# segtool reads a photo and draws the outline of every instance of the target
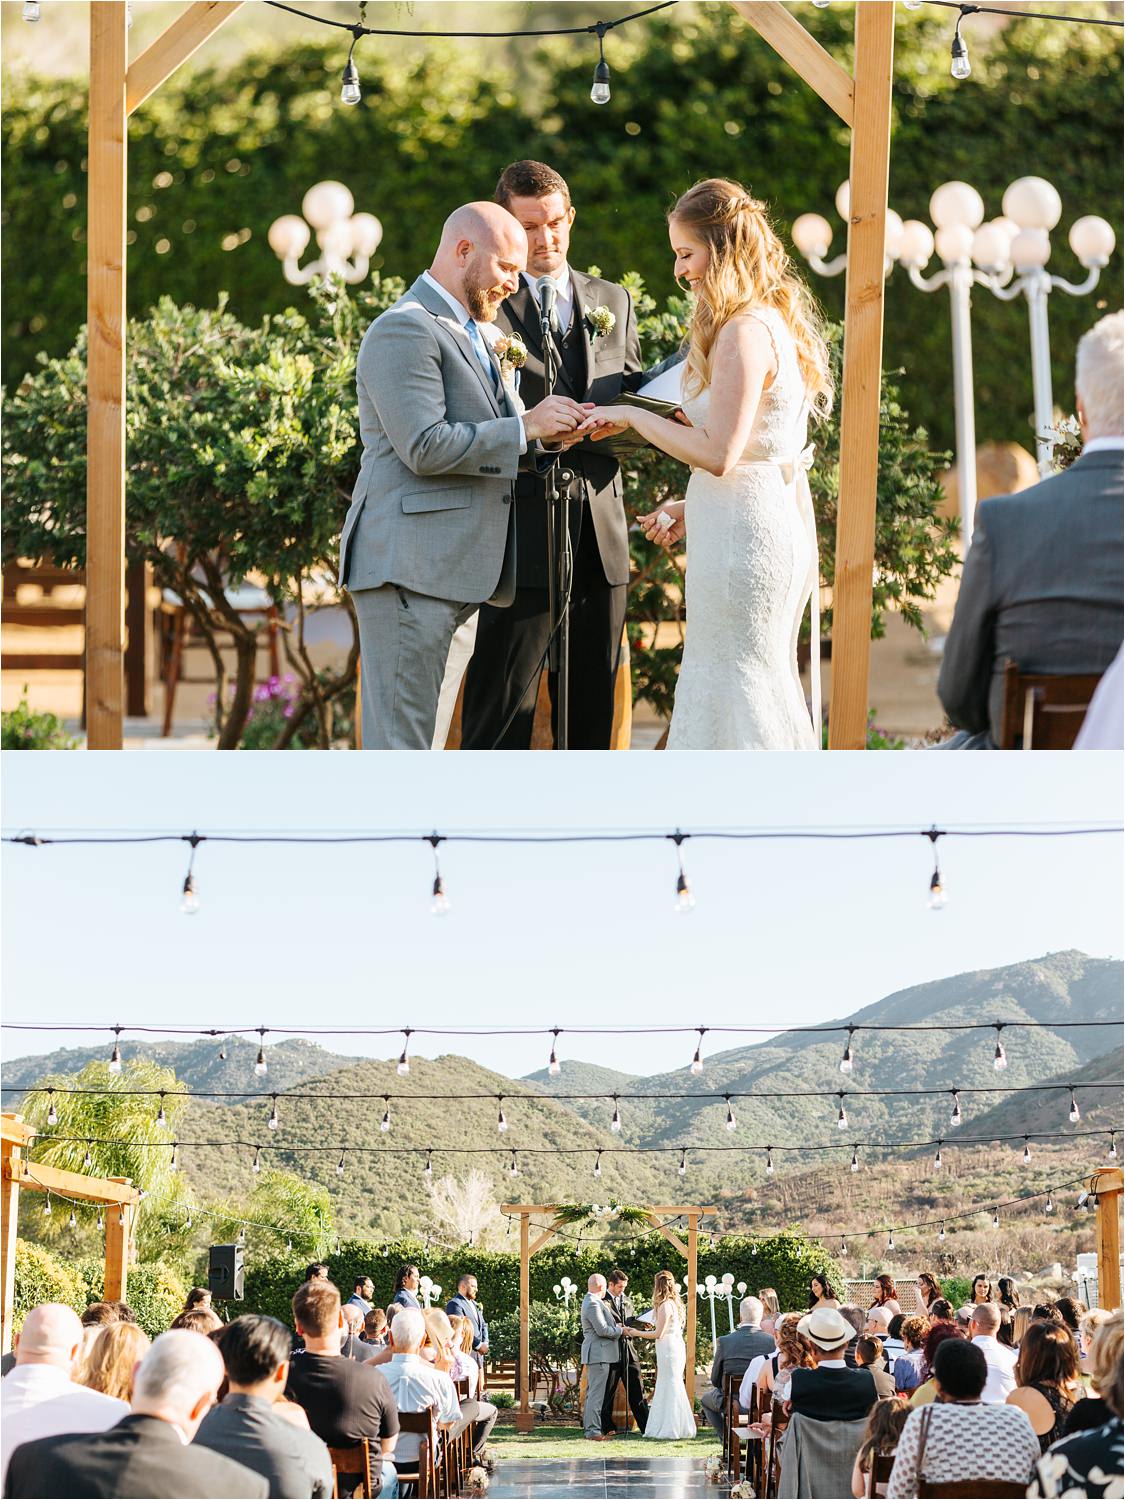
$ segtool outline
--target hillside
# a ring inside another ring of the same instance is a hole
[[[1083,1065],[1080,1070],[1057,1075],[1044,1081],[1059,1086],[1059,1095],[1048,1096],[1050,1109],[1060,1121],[1065,1119],[1069,1106],[1068,1086],[1074,1081],[1086,1084],[1104,1081],[1105,1089],[1082,1089],[1077,1096],[1082,1119],[1076,1129],[1120,1129],[1122,1121],[1122,1078],[1125,1071],[1125,1049],[1119,1046]],[[1041,1098],[1017,1095],[1003,1100],[983,1114],[974,1124],[974,1133],[997,1135],[1014,1135],[1035,1130],[1045,1108]],[[1091,1148],[1100,1155],[1103,1149],[1095,1142]],[[1123,1150],[1120,1140],[1117,1150]]]
[[[524,1076],[521,1081],[538,1091],[548,1095],[556,1095],[560,1093],[626,1092],[643,1086],[646,1080],[641,1077],[579,1060],[563,1059],[560,1064],[560,1074],[552,1078],[545,1068]]]

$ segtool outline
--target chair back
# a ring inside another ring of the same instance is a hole
[[[419,1412],[398,1411],[400,1433],[411,1433],[419,1435],[419,1448],[417,1462],[412,1466],[396,1457],[395,1464],[400,1482],[416,1486],[416,1495],[422,1500],[437,1495],[437,1476],[438,1454],[436,1420],[433,1408],[428,1406]]]
[[[339,1495],[339,1475],[360,1475],[361,1484],[353,1493],[371,1500],[375,1493],[373,1482],[369,1439],[364,1438],[357,1444],[348,1448],[330,1447],[329,1453],[333,1471],[333,1496]]]
[[[454,1384],[459,1400],[464,1401],[470,1399],[470,1383],[468,1377],[464,1376],[454,1381]]]
[[[923,1479],[919,1481],[918,1492],[919,1497],[963,1497],[967,1500],[998,1500],[1002,1497],[1022,1497],[1027,1495],[1027,1484],[988,1479],[965,1480],[953,1482],[928,1482]]]
[[[1022,673],[1017,663],[1007,658],[1004,665],[1003,706],[999,749],[1071,750],[1100,679],[1096,674],[1047,675]]]
[[[873,1497],[879,1493],[879,1485],[885,1487],[889,1480],[896,1456],[892,1454],[872,1454],[868,1479],[867,1496]]]

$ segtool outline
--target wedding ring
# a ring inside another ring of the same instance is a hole
[[[670,529],[674,523],[673,519],[664,509],[658,512],[656,519],[662,528],[666,529]]]

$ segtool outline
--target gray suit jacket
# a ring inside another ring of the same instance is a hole
[[[964,570],[953,622],[945,647],[939,681],[939,696],[952,724],[976,734],[990,730],[989,746],[998,743],[1002,717],[1004,661],[1010,657],[1025,673],[1088,674],[1105,672],[1121,645],[1123,632],[1122,513],[1122,452],[1106,450],[1083,455],[1068,469],[1023,492],[983,501]]]
[[[193,1443],[222,1454],[266,1477],[271,1497],[327,1497],[333,1495],[333,1472],[327,1447],[317,1435],[278,1416],[269,1401],[242,1394],[230,1394],[203,1419]]]
[[[711,1375],[711,1384],[721,1392],[725,1375],[735,1375],[740,1381],[751,1361],[758,1355],[771,1354],[776,1346],[773,1338],[759,1327],[739,1326],[734,1332],[721,1336],[716,1340]]]
[[[363,338],[357,361],[357,385],[363,456],[340,541],[340,581],[353,591],[395,584],[418,593],[463,604],[483,602],[495,592],[505,558],[514,480],[520,467],[544,469],[556,460],[534,446],[526,455],[520,455],[520,420],[503,387],[498,397],[477,359],[467,333],[444,300],[420,278],[400,300],[374,320]]]
[[[588,1292],[584,1298],[581,1309],[581,1324],[583,1335],[582,1364],[617,1364],[621,1358],[621,1342],[620,1329],[610,1304],[601,1297]]]

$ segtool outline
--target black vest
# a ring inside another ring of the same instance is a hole
[[[579,317],[580,310],[577,297],[573,299],[570,323],[565,332],[552,334],[552,339],[558,359],[576,399],[582,399],[586,389],[586,359],[584,345],[584,334]]]

